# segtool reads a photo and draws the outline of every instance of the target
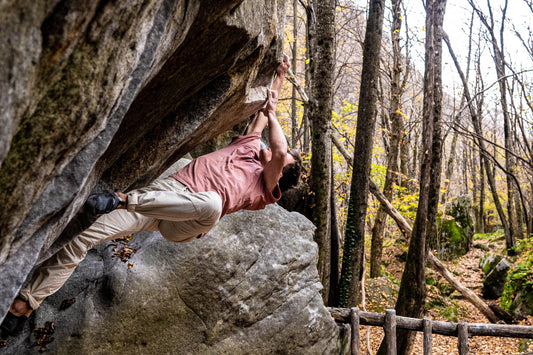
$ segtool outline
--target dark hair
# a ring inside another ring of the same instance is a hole
[[[288,153],[294,158],[295,162],[291,164],[284,166],[282,172],[282,176],[279,181],[280,190],[283,192],[288,190],[296,186],[299,180],[302,168],[302,162],[299,150],[291,149]]]

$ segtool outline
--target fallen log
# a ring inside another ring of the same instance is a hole
[[[472,304],[481,311],[482,314],[488,318],[490,322],[494,323],[498,323],[500,319],[485,302],[472,291],[462,285],[459,281],[455,279],[452,275],[438,259],[430,252],[429,252],[427,256],[428,261],[430,262],[434,270],[435,270],[445,278],[448,282],[451,285],[459,292]]]

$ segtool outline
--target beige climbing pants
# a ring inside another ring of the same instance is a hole
[[[170,177],[161,180],[157,180],[148,186],[128,193],[127,209],[121,209],[115,210],[98,218],[90,227],[76,237],[43,263],[34,273],[29,285],[20,292],[19,297],[27,301],[32,309],[36,309],[44,299],[54,293],[65,283],[79,263],[85,258],[87,251],[96,245],[105,241],[119,238],[142,231],[159,231],[169,241],[182,243],[195,239],[198,235],[209,231],[219,220],[222,209],[222,201],[219,195],[214,192],[191,193],[183,184]]]

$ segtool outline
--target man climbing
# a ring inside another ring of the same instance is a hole
[[[239,136],[225,148],[197,158],[179,171],[164,179],[157,180],[146,187],[124,194],[107,192],[90,196],[85,205],[95,214],[101,215],[95,222],[42,264],[34,273],[32,279],[13,302],[1,326],[9,335],[16,335],[21,331],[27,318],[41,303],[44,299],[57,291],[68,279],[76,267],[84,258],[88,250],[100,243],[146,230],[158,231],[168,240],[174,242],[187,242],[204,235],[213,228],[222,216],[242,209],[257,210],[279,200],[281,193],[297,184],[301,169],[301,160],[297,152],[287,152],[287,143],[275,113],[278,93],[290,67],[288,57],[284,55],[264,108],[259,111],[249,125],[245,136]],[[260,149],[260,134],[267,125],[270,149]]]

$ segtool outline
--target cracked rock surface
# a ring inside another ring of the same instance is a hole
[[[112,242],[101,245],[92,251],[61,290],[43,303],[31,320],[33,325],[41,326],[47,321],[55,320],[55,340],[46,346],[50,352],[62,354],[83,353],[141,353],[262,354],[284,353],[289,354],[319,354],[339,352],[337,327],[322,302],[319,292],[321,286],[316,268],[317,246],[312,240],[314,228],[311,222],[297,212],[290,213],[275,204],[262,211],[243,211],[227,216],[205,237],[186,244],[172,244],[153,231],[136,234],[128,243],[128,247],[136,251],[126,263],[113,256],[122,243]],[[31,340],[28,327],[23,336],[10,340],[7,350],[18,354],[31,353]],[[77,300],[68,308],[59,312],[61,303],[72,298]]]
[[[286,2],[275,0],[142,0],[96,1],[55,0],[45,1],[0,1],[0,276],[0,321],[33,267],[67,243],[76,233],[70,232],[79,228],[79,210],[90,193],[116,189],[128,191],[148,184],[182,156],[246,119],[262,106],[283,47]]]

